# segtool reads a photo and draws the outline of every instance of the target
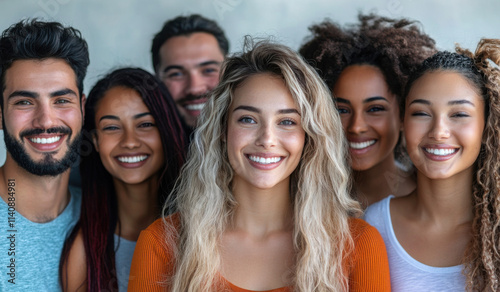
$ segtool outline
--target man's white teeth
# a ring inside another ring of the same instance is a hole
[[[198,111],[202,110],[205,105],[205,103],[199,103],[197,104],[189,104],[185,106],[186,109],[192,111]]]
[[[49,144],[54,143],[60,140],[61,138],[61,136],[53,136],[55,137],[47,138],[29,138],[31,142],[38,144]]]
[[[451,154],[456,152],[458,150],[456,149],[449,149],[439,148],[441,149],[433,148],[425,148],[425,151],[429,153],[434,155],[443,156]]]
[[[354,149],[362,149],[372,145],[377,141],[375,140],[369,140],[371,141],[359,142],[349,142],[349,146]]]
[[[135,163],[143,161],[149,156],[145,155],[142,155],[140,156],[121,156],[117,158],[120,162],[125,163]]]
[[[249,159],[252,161],[262,164],[268,164],[275,163],[279,162],[282,158],[281,157],[277,157],[267,158],[255,156],[249,156]]]

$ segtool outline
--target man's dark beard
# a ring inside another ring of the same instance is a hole
[[[30,136],[45,133],[57,133],[68,134],[68,141],[67,139],[68,149],[61,160],[55,160],[52,156],[56,153],[52,152],[44,154],[44,158],[40,162],[36,162],[29,156],[24,147],[24,143],[20,143],[9,133],[4,124],[4,137],[6,148],[14,160],[20,166],[32,174],[40,176],[56,176],[62,173],[72,166],[77,160],[79,156],[79,151],[82,138],[82,131],[79,132],[72,143],[70,145],[70,139],[72,135],[71,129],[63,127],[51,128],[46,130],[36,129],[27,130],[20,133],[21,142],[24,136]]]

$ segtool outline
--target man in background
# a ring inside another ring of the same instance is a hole
[[[169,90],[185,123],[192,129],[196,126],[197,118],[208,97],[207,93],[218,85],[221,65],[229,49],[229,43],[222,29],[213,21],[196,14],[187,16],[180,16],[167,21],[160,32],[155,35],[151,50],[154,69],[157,77],[161,79]]]

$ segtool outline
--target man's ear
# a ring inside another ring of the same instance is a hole
[[[82,116],[84,119],[85,115],[85,107],[86,99],[87,99],[85,94],[82,94],[80,104],[81,102],[81,108]]]

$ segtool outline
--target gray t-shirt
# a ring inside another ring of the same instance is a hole
[[[390,201],[394,196],[390,196],[369,206],[366,211],[364,217],[365,221],[376,228],[379,232],[384,240],[387,250],[390,271],[391,285],[392,291],[411,292],[419,292],[424,291],[429,292],[456,291],[465,291],[465,277],[462,273],[463,265],[448,267],[432,267],[419,262],[410,256],[399,243],[395,235],[390,214]]]
[[[131,263],[136,243],[135,241],[132,241],[122,238],[115,234],[114,236],[115,256],[115,260],[116,272],[118,280],[118,284],[119,292],[126,292],[127,290]]]
[[[0,198],[0,291],[48,291],[52,292],[61,290],[58,273],[61,252],[65,240],[80,217],[81,195],[81,190],[70,186],[70,201],[62,213],[52,221],[45,223],[36,223],[27,219],[17,212],[11,212],[14,208],[11,200],[9,205]]]

